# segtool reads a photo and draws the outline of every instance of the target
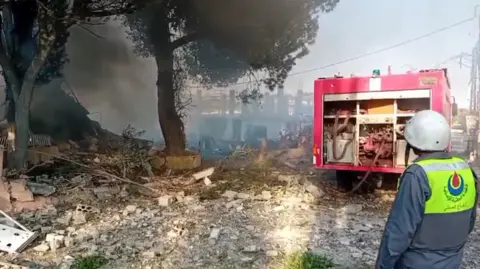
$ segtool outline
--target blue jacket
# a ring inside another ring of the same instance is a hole
[[[416,164],[412,164],[402,174],[399,188],[386,224],[377,259],[375,269],[458,269],[461,265],[464,245],[475,224],[476,216],[476,207],[468,212],[459,212],[463,215],[447,214],[439,215],[435,221],[429,221],[427,225],[435,225],[435,223],[447,223],[456,228],[445,233],[439,234],[431,229],[419,229],[421,225],[425,226],[424,220],[425,204],[431,194],[427,176],[422,167]],[[421,157],[416,160],[433,159],[451,159],[451,153],[432,153]],[[478,178],[472,169],[477,184],[476,189],[477,195],[475,205],[478,200]],[[434,244],[425,242],[436,242]]]

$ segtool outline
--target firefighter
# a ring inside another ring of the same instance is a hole
[[[477,191],[477,177],[467,162],[446,152],[450,141],[450,125],[443,115],[431,110],[417,112],[406,124],[404,134],[406,141],[418,157],[404,172],[399,180],[398,191],[385,227],[376,263],[375,269],[459,269],[461,264],[464,246],[470,233],[473,229],[476,217]]]

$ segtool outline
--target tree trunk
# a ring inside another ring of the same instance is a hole
[[[173,50],[164,49],[160,52],[157,52],[155,56],[158,70],[157,77],[157,105],[159,121],[162,132],[165,142],[167,155],[179,155],[185,152],[186,146],[186,139],[184,131],[184,125],[175,105],[175,95],[173,70],[174,66],[174,61]]]
[[[16,136],[15,139],[15,161],[14,166],[18,171],[22,171],[25,167],[27,159],[27,152],[30,134],[30,130],[29,126],[30,120],[30,107],[37,78],[54,43],[55,39],[55,34],[51,20],[49,16],[43,8],[39,8],[38,20],[39,22],[39,30],[37,47],[37,51],[24,76],[19,96],[16,104],[15,111]]]

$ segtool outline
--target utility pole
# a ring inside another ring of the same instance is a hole
[[[479,135],[479,124],[480,114],[479,110],[480,106],[480,18],[478,10],[480,6],[475,6],[475,17],[477,17],[478,25],[478,36],[477,41],[474,48],[472,56],[472,69],[474,69],[471,80],[472,80],[471,85],[472,89],[471,98],[474,99],[473,104],[473,110],[471,109],[470,111],[476,119],[472,134],[467,134],[473,136],[471,140],[473,148],[473,152],[471,156],[475,159],[479,157],[479,142],[480,144]]]

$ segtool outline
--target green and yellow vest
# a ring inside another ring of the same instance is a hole
[[[428,182],[431,190],[431,194],[425,205],[425,214],[442,214],[460,212],[474,208],[476,195],[475,179],[469,164],[460,158],[454,157],[447,159],[429,159],[417,161],[414,164],[421,166],[426,173]],[[400,187],[400,179],[397,186]]]

